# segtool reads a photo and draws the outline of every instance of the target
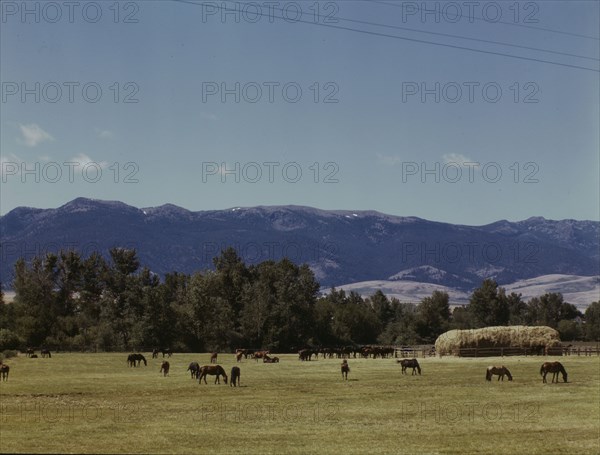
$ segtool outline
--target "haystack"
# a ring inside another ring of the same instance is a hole
[[[547,350],[554,347],[560,346],[560,339],[558,331],[546,326],[496,326],[478,329],[464,330],[452,330],[444,333],[438,337],[435,343],[436,353],[440,355],[461,355],[461,350],[476,348],[482,349],[489,348],[519,348],[533,351],[543,349]]]

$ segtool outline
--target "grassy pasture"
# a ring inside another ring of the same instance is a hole
[[[543,384],[538,371],[545,357],[520,357],[475,359],[429,358],[421,360],[423,376],[402,375],[394,359],[350,359],[349,381],[342,381],[338,359],[299,362],[296,355],[280,355],[280,364],[265,364],[245,359],[241,364],[241,388],[213,384],[214,378],[209,377],[207,386],[191,379],[186,370],[190,361],[209,364],[209,354],[173,354],[169,378],[158,373],[162,359],[148,359],[148,367],[130,368],[126,364],[126,354],[56,354],[50,359],[29,359],[23,356],[6,360],[11,368],[9,380],[0,384],[0,452],[152,453],[303,454],[424,454],[447,453],[489,454],[600,454],[600,357],[560,357],[569,375],[569,383]],[[514,382],[484,381],[487,365],[505,364],[514,376]],[[219,362],[228,372],[235,363],[234,354],[219,354]]]

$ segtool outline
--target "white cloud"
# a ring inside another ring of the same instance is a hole
[[[32,124],[24,125],[20,124],[19,127],[23,138],[18,141],[22,143],[29,147],[34,147],[41,143],[45,141],[51,141],[55,139],[52,136],[36,124]]]
[[[377,153],[377,160],[381,163],[391,166],[397,165],[403,161],[400,157],[396,156],[388,156]]]
[[[7,155],[9,156],[4,156],[0,155],[0,175],[2,178],[2,183],[6,183],[6,178],[12,175],[16,175],[20,167],[22,160],[14,154]]]
[[[444,154],[442,157],[445,163],[446,164],[451,163],[455,163],[463,167],[467,164],[471,165],[469,166],[478,165],[476,167],[480,164],[462,154],[452,153]]]
[[[79,166],[83,167],[87,165],[97,165],[101,167],[99,168],[106,169],[109,165],[109,163],[105,161],[96,161],[91,158],[83,153],[81,153],[70,159],[70,161],[75,163]]]
[[[97,128],[95,128],[95,130],[97,134],[98,137],[102,139],[110,139],[114,138],[114,134],[112,131],[108,130],[104,130]]]

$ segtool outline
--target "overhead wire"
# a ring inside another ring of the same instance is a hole
[[[295,18],[292,22],[297,22],[330,28],[344,30],[364,34],[412,42],[473,52],[506,57],[516,59],[548,64],[595,72],[600,72],[598,69],[583,66],[530,57],[521,56],[509,53],[486,50],[450,44],[424,40],[368,30],[359,29],[338,25],[311,21]],[[189,0],[173,0],[175,2],[197,6],[203,6],[204,2],[197,2]],[[210,2],[210,7],[226,11],[236,11],[226,7]],[[266,15],[261,11],[253,11],[252,14],[258,15],[263,17]],[[283,13],[283,9],[270,6],[270,9]],[[281,20],[287,20],[282,16],[268,16]],[[599,60],[589,57],[585,57],[570,55],[575,57],[586,58],[593,60]],[[356,21],[346,19],[336,18],[341,20]],[[324,17],[316,13],[315,16]],[[378,26],[383,26],[380,24],[374,24]],[[288,23],[291,20],[287,19]]]

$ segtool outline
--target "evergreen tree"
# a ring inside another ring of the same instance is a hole
[[[470,299],[469,308],[473,315],[478,327],[506,325],[509,319],[509,309],[506,297],[503,288],[498,288],[498,284],[492,279],[486,279],[479,288],[475,289]]]

